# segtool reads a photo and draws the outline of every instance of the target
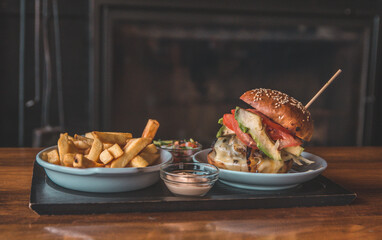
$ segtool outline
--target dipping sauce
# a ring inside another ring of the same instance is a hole
[[[175,194],[189,196],[202,196],[204,195],[211,189],[212,185],[208,183],[208,179],[202,178],[198,178],[198,175],[190,172],[179,172],[175,174],[180,175],[178,176],[169,175],[168,174],[167,179],[171,181],[165,181],[166,186],[170,189],[169,190]],[[172,181],[174,182],[169,182]]]
[[[168,164],[161,168],[161,178],[165,183],[167,187],[172,193],[176,195],[189,196],[204,196],[212,187],[216,181],[218,177],[219,170],[214,166],[209,164],[203,163],[174,163],[172,164]]]

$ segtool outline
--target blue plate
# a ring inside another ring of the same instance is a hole
[[[84,169],[61,166],[49,163],[41,159],[42,152],[48,151],[57,148],[57,146],[53,146],[45,149],[39,152],[36,157],[36,160],[39,165],[43,167],[49,179],[59,186],[70,189],[87,192],[95,192],[106,193],[132,191],[148,187],[156,183],[160,178],[159,174],[160,166],[172,160],[172,155],[168,151],[160,149],[160,159],[158,160],[156,165],[150,166],[143,168],[88,168]]]
[[[219,181],[230,186],[240,188],[254,190],[278,190],[291,188],[295,187],[316,177],[324,171],[327,167],[327,162],[320,157],[310,153],[304,152],[303,151],[302,156],[315,162],[309,165],[305,164],[301,167],[294,163],[291,170],[287,173],[271,174],[273,173],[254,173],[235,171],[220,169],[219,177]],[[193,157],[194,161],[208,163],[207,154],[213,150],[209,148],[196,153]]]

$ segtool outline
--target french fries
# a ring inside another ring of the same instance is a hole
[[[135,139],[131,139],[127,140],[127,141],[124,147],[123,148],[124,151],[134,140],[135,142]]]
[[[74,156],[73,167],[80,168],[84,168],[99,167],[103,167],[104,165],[91,160],[90,160],[81,154],[75,154]]]
[[[85,132],[85,137],[88,138],[93,139],[94,138],[92,132],[87,132],[86,134]]]
[[[101,154],[103,147],[103,145],[99,138],[96,136],[94,139],[93,143],[90,150],[89,154],[85,156],[90,160],[95,161],[97,161],[99,159],[99,155]]]
[[[87,148],[89,149],[85,149],[83,153],[84,155],[88,155],[90,152],[91,148]]]
[[[123,155],[117,159],[114,160],[111,165],[111,168],[121,168],[126,167],[128,163],[144,149],[148,144],[152,142],[152,138],[138,138],[133,140],[131,141],[133,141],[125,150]]]
[[[60,160],[59,155],[57,149],[53,149],[55,150],[52,150],[46,153],[47,155],[46,157],[49,163],[55,164],[58,165],[60,164]]]
[[[147,161],[149,165],[151,165],[157,161],[155,160],[158,160],[160,156],[159,152],[157,148],[154,144],[149,144],[146,148],[145,147],[139,155],[140,156]]]
[[[153,153],[155,154],[149,153],[148,153],[143,152],[138,155],[147,161],[149,165],[151,165],[157,161],[160,157],[160,154],[158,153]]]
[[[100,161],[104,163],[105,164],[107,164],[114,159],[113,155],[107,150],[109,149],[105,149],[100,155]]]
[[[149,138],[153,139],[154,138],[159,127],[159,122],[155,120],[151,119],[149,119],[143,132],[142,135],[143,138]]]
[[[111,154],[114,158],[118,158],[122,156],[124,153],[124,152],[120,147],[118,144],[114,144],[113,146],[107,149]]]
[[[132,159],[128,164],[127,166],[130,167],[146,167],[150,164],[148,162],[139,155],[138,155]]]
[[[64,159],[63,160],[64,166],[71,167],[73,167],[73,165],[75,153],[68,153],[64,155]]]
[[[158,153],[158,151],[157,147],[153,144],[149,144],[142,152],[144,153],[153,154]]]
[[[64,165],[63,161],[64,159],[65,154],[70,153],[74,153],[78,151],[71,140],[69,140],[67,132],[63,134],[60,134],[60,137],[58,141],[58,151],[60,159],[61,165]]]
[[[114,145],[111,143],[103,143],[103,148],[106,149],[110,148],[110,147]]]
[[[104,132],[92,131],[93,137],[96,136],[103,142],[108,143],[116,143],[120,145],[125,145],[127,140],[132,138],[132,134],[131,133],[127,133],[109,132]]]
[[[75,140],[84,142],[85,143],[90,146],[93,144],[94,139],[92,138],[85,137],[80,135],[75,134],[74,137]]]
[[[90,147],[92,145],[89,145],[86,143],[82,141],[78,140],[74,140],[73,142],[76,148],[79,149],[86,149]]]
[[[132,138],[132,133],[110,132],[104,132],[94,131],[86,133],[85,136],[75,134],[73,137],[63,132],[58,140],[58,148],[45,152],[40,155],[42,159],[50,163],[68,167],[81,168],[103,167],[108,168],[140,167],[146,167],[152,165],[159,159],[160,155],[158,150],[152,142],[159,127],[159,123],[155,120],[149,119],[140,138]]]

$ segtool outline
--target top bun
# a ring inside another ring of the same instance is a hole
[[[313,134],[313,121],[310,113],[302,104],[302,103],[284,93],[275,90],[259,88],[260,89],[254,89],[246,92],[239,98],[251,106],[288,130],[293,134],[303,140],[310,141]]]

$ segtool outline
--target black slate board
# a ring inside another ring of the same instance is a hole
[[[324,177],[320,176],[312,180],[292,189],[277,191],[261,191],[245,190],[231,187],[218,181],[206,196],[200,198],[186,197],[179,197],[172,194],[166,187],[162,181],[148,188],[131,192],[117,193],[89,193],[76,191],[63,188],[53,183],[46,175],[43,168],[35,162],[34,166],[30,198],[30,208],[41,215],[78,214],[90,214],[111,213],[134,212],[173,211],[247,209],[264,208],[298,207],[340,205],[350,204],[356,197],[355,193],[347,190]]]

